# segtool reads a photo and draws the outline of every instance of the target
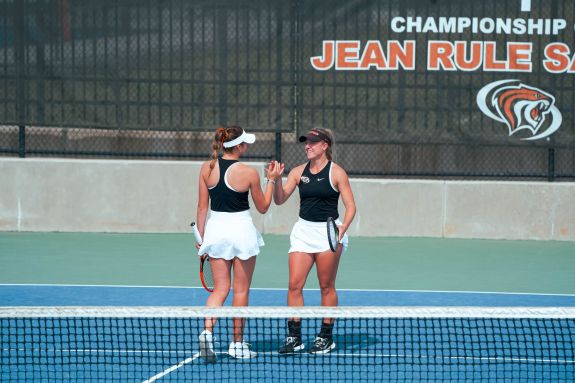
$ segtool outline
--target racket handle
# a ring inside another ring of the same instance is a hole
[[[193,223],[192,221],[191,225],[193,233],[195,237],[197,243],[201,245],[202,243],[202,239],[200,234],[194,221]]]

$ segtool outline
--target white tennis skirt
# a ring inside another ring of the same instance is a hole
[[[327,234],[327,226],[326,222],[312,222],[299,218],[293,227],[290,237],[290,246],[289,253],[294,252],[318,253],[330,250]],[[340,242],[343,246],[342,254],[346,251],[348,244],[348,237],[346,232]],[[337,218],[336,224],[341,225],[341,221]]]
[[[219,258],[230,260],[237,258],[245,260],[260,253],[260,247],[264,245],[263,238],[254,225],[249,210],[231,213],[211,211],[204,232],[203,242],[198,252],[199,255],[209,254],[211,258]]]

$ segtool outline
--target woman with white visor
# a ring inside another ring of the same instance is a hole
[[[248,197],[251,191],[251,197],[258,212],[265,213],[271,204],[275,180],[279,177],[279,164],[272,162],[267,168],[267,184],[264,193],[260,183],[260,177],[257,170],[239,161],[241,157],[255,141],[255,135],[247,133],[240,126],[218,127],[214,138],[212,158],[201,166],[199,181],[199,194],[196,221],[198,229],[203,239],[201,246],[197,245],[200,256],[209,254],[214,283],[214,290],[207,299],[206,306],[222,306],[230,291],[232,269],[234,274],[233,283],[233,306],[247,306],[249,290],[255,266],[256,257],[264,243],[250,216]],[[233,339],[227,353],[234,358],[253,358],[256,354],[243,339],[244,320],[236,317],[233,321]],[[206,318],[203,332],[199,335],[200,349],[200,356],[209,362],[215,361],[216,357],[213,344],[213,329],[217,318]],[[223,155],[219,156],[219,149],[223,147]],[[209,207],[210,216],[206,223]]]

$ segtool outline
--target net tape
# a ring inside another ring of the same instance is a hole
[[[575,307],[482,307],[460,306],[429,306],[421,307],[395,306],[391,307],[377,306],[301,307],[254,306],[250,307],[210,307],[152,306],[114,307],[110,306],[100,307],[96,306],[84,307],[79,306],[41,307],[14,307],[6,306],[0,308],[0,318],[28,317],[32,318],[55,317],[100,317],[113,318],[117,317],[128,318],[146,317],[151,318],[200,318],[209,317],[232,318],[286,318],[290,317],[311,318],[325,317],[344,318],[502,318],[537,318],[562,319],[575,318]]]

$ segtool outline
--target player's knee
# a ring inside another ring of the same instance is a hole
[[[289,281],[288,290],[290,294],[301,294],[304,284],[298,281]]]
[[[330,284],[331,285],[320,285],[320,287],[321,295],[326,296],[336,294],[336,291],[335,286]]]
[[[230,287],[231,288],[229,284],[226,284],[222,285],[218,285],[214,286],[214,293],[221,296],[227,297],[230,291]]]
[[[249,292],[249,286],[234,286],[234,295],[235,297],[239,297],[248,296]]]

